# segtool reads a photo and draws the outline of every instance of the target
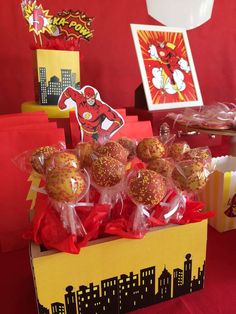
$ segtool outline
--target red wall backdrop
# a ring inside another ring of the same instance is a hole
[[[91,43],[81,42],[81,52],[83,56],[81,63],[81,85],[90,84],[99,90],[104,101],[116,108],[121,107],[129,107],[134,105],[134,91],[141,82],[141,78],[130,28],[130,23],[156,25],[160,24],[150,17],[147,12],[145,0],[101,0],[82,0],[78,1],[72,0],[65,1],[61,0],[54,1],[38,0],[37,2],[42,4],[44,8],[48,8],[52,14],[65,9],[78,9],[86,12],[88,16],[96,17],[92,24],[95,31]],[[188,35],[195,65],[203,98],[205,104],[210,104],[216,101],[235,101],[236,95],[236,64],[235,60],[236,42],[236,26],[235,22],[236,10],[236,0],[215,0],[212,19],[203,25],[193,30],[188,31]],[[20,5],[21,0],[1,1],[1,16],[0,20],[1,38],[0,58],[1,62],[0,89],[0,114],[7,113],[19,112],[21,103],[25,101],[34,99],[32,63],[32,52],[29,47],[33,40],[33,35],[28,32],[28,27],[22,16]]]

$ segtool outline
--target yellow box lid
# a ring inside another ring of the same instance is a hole
[[[22,103],[21,108],[21,112],[34,112],[43,111],[47,113],[49,118],[69,118],[69,113],[70,111],[74,111],[74,108],[71,108],[65,111],[60,111],[57,105],[41,105],[36,102],[32,101],[29,101],[27,102]]]

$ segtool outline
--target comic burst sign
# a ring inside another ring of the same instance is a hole
[[[39,35],[46,32],[51,33],[51,20],[52,16],[50,15],[49,14],[49,10],[44,10],[41,4],[39,5],[38,6],[35,0],[32,4],[31,1],[23,1],[22,4],[22,10],[23,14],[29,25],[29,32],[33,32],[37,35]]]
[[[85,13],[78,11],[74,11],[68,10],[70,11],[64,11],[59,13],[55,16],[53,17],[52,22],[53,32],[52,36],[58,36],[63,35],[68,39],[77,38],[75,39],[80,39],[82,38],[89,41],[93,36],[93,30],[90,29],[91,23],[93,19],[94,18],[87,17]]]
[[[81,38],[89,41],[93,36],[94,30],[91,29],[91,23],[93,20],[93,18],[87,16],[85,13],[78,10],[74,11],[70,10],[63,10],[63,11],[53,15],[49,15],[49,10],[44,10],[41,4],[37,4],[36,0],[33,1],[29,0],[22,0],[21,5],[23,15],[29,25],[29,31],[34,33],[34,38],[37,43],[37,39],[36,34],[39,38],[42,47],[42,41],[41,34],[45,35],[45,39],[49,40],[56,37],[65,41],[72,41],[79,42]]]

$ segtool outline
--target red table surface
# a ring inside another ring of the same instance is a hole
[[[199,314],[203,313],[210,314],[224,313],[227,314],[236,313],[236,299],[235,295],[236,287],[236,230],[219,233],[209,226],[208,233],[208,238],[206,264],[206,273],[205,286],[202,290],[155,305],[131,313],[134,314],[155,314],[159,313],[170,314],[188,314],[186,313]],[[30,265],[29,254],[28,248],[21,250],[0,254],[1,283],[0,286],[0,314],[37,314],[34,289]]]

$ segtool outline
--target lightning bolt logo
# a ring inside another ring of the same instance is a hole
[[[27,181],[32,183],[31,184],[26,198],[27,201],[31,201],[31,204],[30,209],[33,209],[35,205],[37,194],[37,187],[38,189],[41,181],[41,177],[40,175],[33,171],[30,175]]]

